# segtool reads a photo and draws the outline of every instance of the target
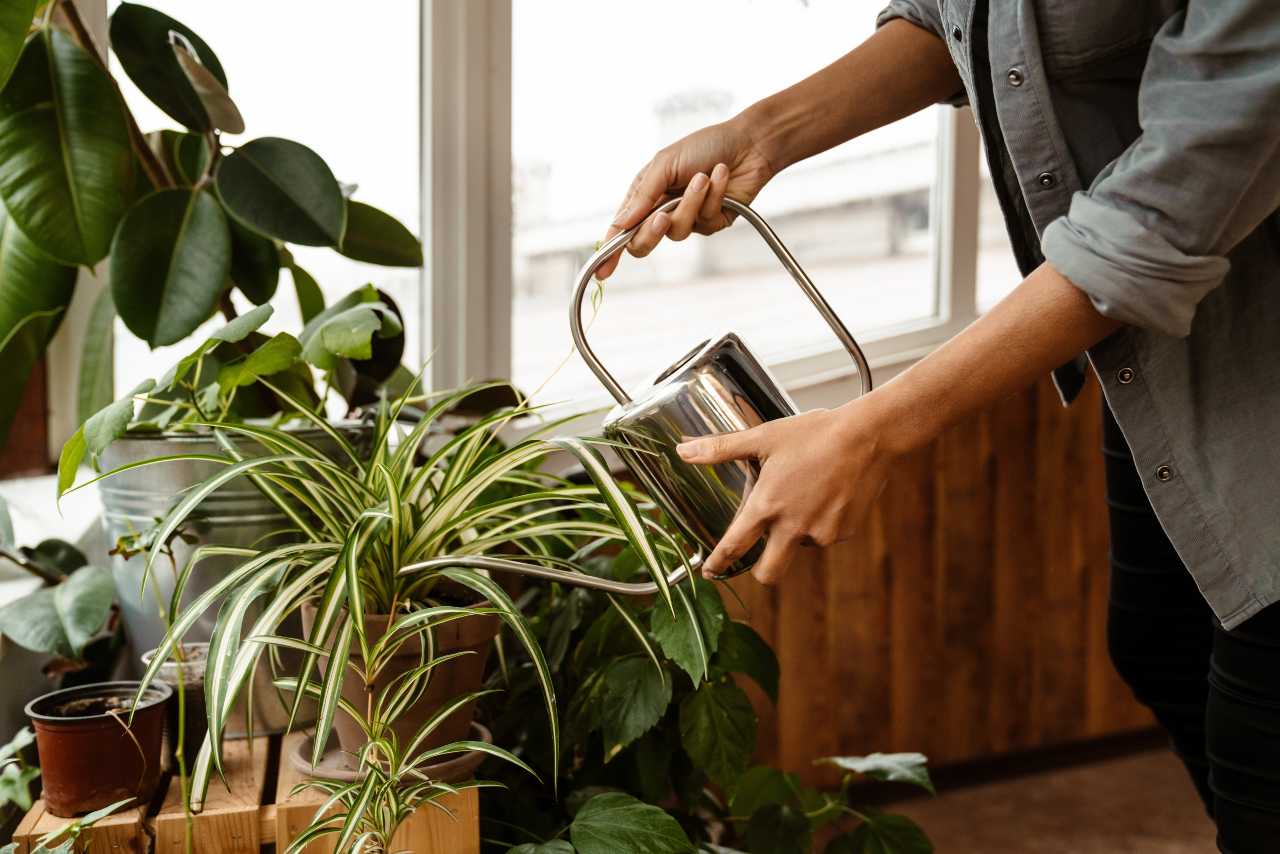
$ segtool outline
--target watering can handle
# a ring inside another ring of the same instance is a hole
[[[501,558],[472,555],[467,556],[439,557],[404,566],[398,574],[408,574],[454,567],[462,567],[523,575],[614,594],[629,595],[651,595],[660,591],[657,582],[630,583]],[[688,568],[682,566],[666,574],[667,586],[675,586],[688,577],[690,568],[695,569],[701,564],[702,555],[698,554],[688,562]]]
[[[767,222],[748,205],[725,196],[722,204],[724,208],[741,216],[752,225],[812,303],[853,359],[860,377],[862,394],[868,393],[872,387],[871,373],[863,351],[809,277]],[[621,251],[648,218],[659,212],[669,212],[679,204],[680,198],[673,198],[657,206],[637,225],[605,242],[587,261],[579,272],[577,284],[570,308],[570,328],[577,349],[591,370],[620,405],[630,403],[630,397],[596,356],[586,340],[581,318],[584,296],[596,271],[608,258]]]

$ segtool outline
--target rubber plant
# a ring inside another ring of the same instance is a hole
[[[192,773],[192,804],[198,808],[212,776],[222,771],[221,734],[235,702],[264,653],[275,668],[278,686],[294,694],[293,710],[308,695],[319,701],[311,761],[320,764],[340,712],[359,722],[368,740],[355,758],[363,777],[359,783],[330,785],[325,810],[294,848],[318,836],[337,834],[337,850],[386,851],[402,817],[458,787],[424,777],[421,768],[445,755],[476,750],[500,757],[527,772],[532,766],[500,747],[468,739],[426,749],[422,745],[454,710],[477,699],[474,694],[453,698],[407,739],[396,734],[394,724],[428,688],[433,673],[448,656],[436,655],[434,637],[445,624],[477,615],[495,615],[535,669],[551,752],[541,771],[549,786],[557,775],[559,728],[555,688],[545,654],[510,595],[486,574],[456,565],[414,566],[427,559],[485,554],[517,555],[541,565],[586,571],[586,556],[610,545],[629,546],[647,557],[646,572],[658,582],[667,608],[686,598],[684,589],[667,587],[664,568],[685,560],[675,540],[639,507],[629,489],[615,481],[587,441],[547,439],[557,423],[544,424],[517,442],[503,442],[502,432],[517,422],[536,422],[540,412],[525,403],[505,407],[453,431],[440,424],[459,404],[503,383],[476,385],[449,392],[421,394],[414,380],[395,398],[385,394],[366,409],[371,438],[359,447],[327,422],[312,403],[253,370],[267,344],[218,369],[233,377],[246,370],[288,406],[287,417],[318,429],[332,444],[312,445],[282,422],[250,423],[219,416],[242,386],[228,381],[206,399],[198,391],[203,363],[227,337],[242,339],[252,318],[246,313],[169,372],[186,389],[190,429],[207,430],[224,452],[200,458],[223,466],[216,474],[182,495],[158,525],[148,555],[148,574],[162,555],[162,545],[208,494],[235,477],[249,477],[291,521],[286,544],[246,550],[203,545],[179,571],[169,610],[172,622],[154,662],[160,662],[212,604],[224,598],[210,643],[205,683],[209,733]],[[354,671],[360,685],[372,687],[398,650],[409,643],[421,644],[421,663],[356,705],[343,698],[344,671]],[[229,553],[243,560],[237,568],[179,611],[186,583],[203,558]],[[578,457],[596,480],[577,484],[544,469],[546,458],[564,449]],[[117,410],[103,421],[128,422],[140,407],[154,405],[150,392],[172,380],[163,380],[115,403]],[[286,617],[309,606],[316,608],[305,640],[276,632]],[[282,672],[277,653],[286,648],[302,652],[302,664],[295,672]],[[176,455],[131,464],[87,480],[86,484],[133,468],[189,458]],[[262,451],[251,457],[240,450],[248,440]],[[633,626],[639,643],[649,644],[639,626]],[[153,662],[143,683],[157,675]],[[89,424],[86,438],[101,426]]]
[[[691,611],[667,609],[661,601],[614,603],[595,592],[552,585],[530,587],[520,601],[535,637],[546,650],[555,690],[568,701],[558,792],[490,763],[480,771],[506,784],[509,791],[482,793],[482,835],[491,854],[596,854],[641,850],[655,854],[750,851],[754,854],[886,854],[928,854],[934,850],[925,833],[906,817],[859,807],[856,778],[901,782],[933,790],[923,754],[880,754],[819,760],[845,771],[840,792],[824,792],[802,785],[796,775],[753,762],[758,717],[742,685],[753,681],[769,701],[777,701],[780,671],[771,647],[747,624],[730,618],[716,585],[699,580]],[[539,685],[533,664],[515,652],[491,672],[487,688],[504,690],[486,699],[484,709],[496,738],[534,766],[548,763],[552,747],[540,727],[531,726],[522,711]],[[589,559],[591,573],[629,581],[643,572],[635,553],[627,549]],[[642,627],[643,638],[623,629],[628,623]]]
[[[78,383],[78,412],[81,422],[112,399],[110,337],[115,318],[152,347],[181,342],[218,311],[233,319],[236,300],[262,306],[275,298],[282,268],[289,270],[304,321],[321,312],[325,303],[315,279],[294,262],[288,244],[329,247],[353,259],[386,266],[422,266],[421,244],[401,223],[378,209],[350,198],[319,154],[296,141],[266,136],[232,146],[223,135],[243,133],[246,125],[229,93],[228,77],[212,48],[186,25],[150,7],[122,2],[110,18],[109,41],[118,67],[144,95],[186,130],[142,133],[117,84],[73,0],[6,0],[0,13],[0,354],[11,376],[0,388],[0,444],[5,440],[28,377],[75,299],[78,268],[105,274],[109,286],[91,306]]]

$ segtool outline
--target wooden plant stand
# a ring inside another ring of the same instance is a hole
[[[260,854],[267,845],[282,853],[309,823],[324,795],[310,790],[290,799],[289,791],[304,778],[286,758],[305,734],[297,732],[286,737],[263,737],[248,741],[228,741],[224,748],[228,791],[217,778],[211,783],[203,812],[192,817],[192,851],[196,854]],[[78,851],[88,854],[184,854],[186,826],[177,776],[166,782],[165,797],[147,808],[137,807],[109,816],[82,833]],[[440,801],[452,811],[452,816],[432,807],[423,807],[402,825],[394,841],[395,847],[421,854],[479,854],[478,797],[476,790],[467,790]],[[18,854],[32,854],[40,837],[70,821],[48,814],[39,800],[22,820],[14,836]],[[333,838],[322,839],[307,846],[305,854],[333,854]]]

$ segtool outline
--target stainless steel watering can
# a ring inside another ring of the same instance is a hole
[[[712,465],[691,465],[680,459],[674,447],[686,439],[747,429],[797,412],[794,402],[738,335],[731,332],[701,343],[661,373],[633,399],[601,363],[586,340],[581,320],[582,303],[596,270],[609,258],[622,250],[639,228],[639,224],[604,243],[580,269],[570,311],[570,328],[581,357],[618,403],[603,420],[603,431],[622,460],[690,543],[702,549],[689,565],[695,568],[723,536],[760,474],[759,462],[748,460]],[[830,327],[855,362],[864,395],[872,389],[871,373],[861,348],[768,223],[746,204],[726,198],[722,205],[751,224]],[[620,594],[647,595],[657,592],[656,583],[626,583],[498,558],[464,557],[434,559],[405,570],[462,565],[502,572],[512,572]],[[729,578],[750,570],[763,549],[763,540],[718,578]],[[661,203],[648,216],[672,210],[679,202],[678,198]],[[688,572],[682,566],[668,575],[669,585],[683,580]]]

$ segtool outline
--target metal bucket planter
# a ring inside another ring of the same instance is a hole
[[[105,531],[109,542],[150,529],[187,490],[224,468],[216,463],[182,460],[133,469],[100,482]],[[209,544],[250,548],[262,547],[265,539],[288,526],[288,519],[258,491],[246,477],[229,482],[206,498],[170,544],[177,567],[182,569],[196,547]],[[139,553],[130,557],[113,556],[113,574],[126,632],[135,650],[149,650],[158,647],[167,629],[165,613],[174,587],[174,568],[162,557],[156,564],[144,595],[141,590],[147,555]],[[244,737],[250,730],[248,701],[252,702],[252,733],[259,734],[282,732],[288,723],[288,711],[272,682],[270,665],[265,656],[253,677],[251,688],[228,720],[226,735],[231,738]],[[178,454],[220,454],[213,437],[182,433],[160,434],[128,434],[112,444],[101,457],[104,472],[131,462]],[[201,561],[184,591],[183,605],[192,601],[242,562],[236,557],[212,556]],[[206,611],[184,639],[188,644],[209,641],[218,613],[217,604]],[[299,430],[297,436],[320,447],[334,444],[321,430]],[[295,612],[280,629],[283,634],[300,635],[301,624]],[[239,440],[242,453],[250,457],[263,451],[250,440]],[[345,423],[341,429],[355,437],[359,436],[359,427]],[[246,631],[258,614],[252,610],[245,621]],[[295,721],[295,728],[312,720],[309,714]],[[286,669],[294,662],[287,652],[282,656]],[[141,675],[137,657],[133,658],[135,675]],[[340,451],[333,445],[335,460]]]

